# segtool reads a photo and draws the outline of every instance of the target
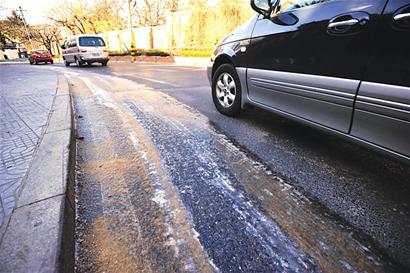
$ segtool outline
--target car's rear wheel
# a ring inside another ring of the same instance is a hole
[[[65,58],[64,60],[64,64],[66,67],[70,66],[70,64]]]
[[[212,93],[213,101],[218,111],[223,114],[229,116],[235,116],[241,112],[241,88],[240,81],[235,69],[232,65],[228,64],[223,64],[218,68],[213,76],[212,81]]]
[[[34,64],[37,65],[38,63],[38,61],[36,60],[34,60]]]
[[[82,67],[83,66],[83,62],[77,58],[75,58],[76,65],[79,67]]]
[[[104,61],[100,64],[102,64],[102,66],[107,66],[108,62],[109,61]]]
[[[49,64],[53,64],[53,60],[49,62],[51,63]]]

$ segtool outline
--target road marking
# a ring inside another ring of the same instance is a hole
[[[186,87],[169,88],[162,88],[161,91],[185,91],[202,90],[209,90],[211,87],[209,85],[206,85],[202,86]]]
[[[173,73],[178,72],[180,71],[168,69],[158,69],[152,68],[148,70],[159,72],[169,72]]]
[[[143,77],[135,76],[135,74],[122,74],[114,72],[111,74],[113,74],[120,77],[125,76],[131,76],[135,78],[156,83],[168,85],[174,87],[179,87],[181,86],[177,85],[167,82],[159,80],[148,78]]]

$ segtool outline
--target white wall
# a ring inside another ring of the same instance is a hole
[[[186,34],[186,27],[188,23],[191,12],[190,10],[182,10],[184,11],[172,12],[168,12],[166,16],[166,24],[164,25],[152,27],[153,35],[154,49],[159,49],[178,48],[183,47]],[[130,50],[130,32],[129,28],[124,30],[118,30],[107,32],[102,34],[110,51],[123,52]],[[133,29],[135,38],[136,49],[150,49],[150,27],[139,27]]]
[[[18,51],[17,49],[5,49],[4,54],[5,56],[6,54],[9,60],[15,59],[18,59],[19,58]]]

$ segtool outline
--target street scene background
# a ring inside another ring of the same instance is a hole
[[[234,29],[255,16],[248,1],[214,0],[204,1],[174,0],[165,1],[153,0],[129,1],[124,0],[22,1],[0,1],[0,272],[329,272],[408,272],[410,267],[410,167],[403,162],[329,134],[260,109],[249,107],[235,119],[221,114],[215,108],[206,69],[215,45]],[[67,37],[79,34],[99,34],[106,42],[110,57],[109,65],[65,66],[62,60],[62,45]],[[55,60],[53,64],[30,65],[27,58],[31,51],[47,50]]]

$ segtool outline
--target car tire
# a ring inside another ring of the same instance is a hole
[[[77,58],[75,58],[76,65],[79,67],[82,67],[83,65],[82,61],[81,61]]]
[[[108,62],[109,61],[105,61],[101,63],[102,65],[103,66],[107,66]]]
[[[217,68],[217,69],[213,76],[212,81],[212,96],[215,106],[219,112],[225,115],[230,116],[236,116],[242,111],[241,106],[241,86],[239,78],[235,69],[232,65],[228,64],[224,64]]]
[[[66,60],[64,58],[64,64],[66,67],[70,66],[70,63]]]
[[[35,65],[38,65],[38,61],[36,59],[34,62]]]
[[[50,61],[50,64],[53,64],[53,61]]]

